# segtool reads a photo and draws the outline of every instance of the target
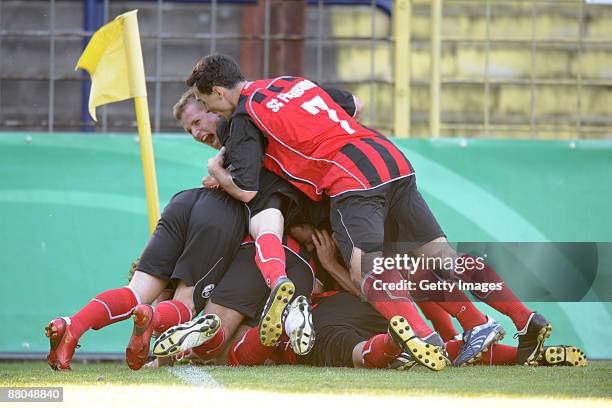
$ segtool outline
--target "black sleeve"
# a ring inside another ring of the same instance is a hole
[[[350,92],[340,89],[328,86],[321,86],[322,89],[341,107],[351,116],[354,116],[356,112],[356,108],[355,103],[353,96]]]
[[[230,135],[229,128],[229,122],[224,118],[220,118],[218,122],[217,123],[216,133],[221,145],[225,145],[227,140],[228,139]]]
[[[259,190],[259,178],[263,163],[265,147],[264,146],[264,139],[261,131],[257,128],[248,115],[248,113],[235,115],[230,122],[229,131],[230,134],[225,143],[226,151],[225,161],[226,167],[230,172],[234,183],[242,190],[255,192]]]

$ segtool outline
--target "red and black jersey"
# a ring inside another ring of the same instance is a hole
[[[247,83],[242,91],[244,107],[251,120],[268,138],[263,163],[265,168],[285,178],[314,200],[320,200],[325,192],[331,198],[350,191],[368,190],[414,173],[412,167],[401,151],[385,137],[361,125],[346,112],[320,87],[308,79],[284,76],[274,79],[260,80]]]

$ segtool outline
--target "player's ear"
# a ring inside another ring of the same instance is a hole
[[[219,97],[223,97],[225,93],[225,88],[224,88],[220,86],[213,86],[212,89],[212,93],[218,95]]]

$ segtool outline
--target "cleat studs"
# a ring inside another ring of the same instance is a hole
[[[397,321],[393,321],[392,324],[393,326],[397,326],[398,324],[398,322]]]
[[[403,334],[404,332],[403,328],[402,330],[401,328],[399,331],[399,334]]]
[[[286,299],[283,299],[284,304],[285,303],[288,303],[288,299],[284,298]]]
[[[418,351],[417,348],[413,348],[412,352],[413,351],[415,353]]]
[[[435,361],[434,363],[433,361],[431,365],[433,366],[431,367],[433,367],[437,366],[436,365]]]
[[[427,344],[426,343],[425,348],[429,349],[431,347],[429,346],[431,345]]]
[[[428,351],[427,350],[426,355],[430,355],[430,352]]]
[[[271,317],[270,316],[266,316],[266,321],[270,321],[271,319]]]
[[[262,327],[265,328],[267,328],[267,324],[265,322]]]
[[[289,295],[293,295],[294,292],[291,290],[287,293],[289,293]]]
[[[281,287],[281,291],[286,291],[286,287],[282,286],[284,287]]]
[[[280,330],[281,325],[280,324],[276,324],[276,328],[279,328]]]
[[[279,295],[275,298],[278,300],[281,300],[282,297]]]
[[[429,363],[429,359],[425,359],[425,363]]]
[[[422,354],[419,354],[418,357],[420,359],[424,358],[423,357]]]
[[[402,316],[399,320],[402,324],[405,320]]]

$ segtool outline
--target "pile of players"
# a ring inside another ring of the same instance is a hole
[[[389,139],[357,121],[362,105],[358,98],[342,90],[321,86],[305,78],[286,76],[268,80],[246,81],[234,59],[217,53],[199,60],[186,82],[189,88],[174,107],[174,117],[193,138],[220,151],[208,161],[208,175],[202,181],[204,187],[178,192],[167,205],[126,286],[102,292],[71,317],[57,317],[44,328],[51,345],[47,363],[54,369],[69,369],[79,339],[88,329],[98,329],[133,316],[135,325],[125,353],[128,366],[136,371],[149,362],[152,337],[156,336],[152,366],[171,364],[178,358],[235,365],[257,365],[266,363],[408,369],[419,364],[437,372],[452,364],[586,365],[586,357],[577,347],[543,345],[553,329],[544,316],[527,308],[505,284],[500,291],[472,294],[511,319],[517,328],[518,347],[497,344],[506,333],[501,325],[479,311],[464,293],[455,288],[434,295],[430,293],[382,290],[374,282],[396,283],[408,277],[396,269],[373,274],[373,262],[398,242],[410,243],[401,250],[416,256],[456,260],[430,270],[413,270],[409,279],[498,283],[502,281],[491,267],[454,271],[454,264],[468,265],[469,255],[455,253],[417,188],[414,170],[404,155]],[[450,316],[459,322],[464,333],[458,334]],[[433,323],[433,330],[422,318],[418,308]]]

